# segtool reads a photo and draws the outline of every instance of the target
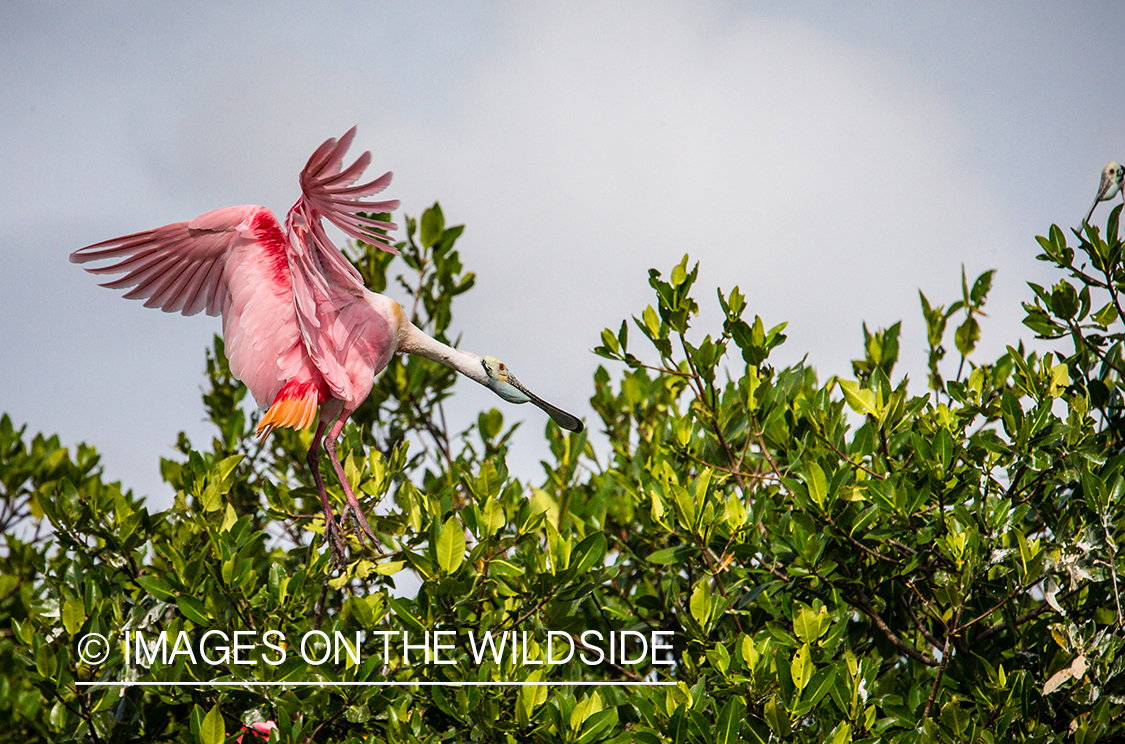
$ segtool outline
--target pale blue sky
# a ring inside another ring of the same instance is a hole
[[[0,309],[9,326],[0,353],[0,408],[34,431],[59,432],[68,445],[85,439],[104,451],[107,473],[165,506],[171,499],[157,472],[181,428],[202,445],[210,438],[199,399],[204,350],[218,320],[165,315],[122,300],[66,261],[70,251],[89,243],[191,217],[214,207],[259,202],[282,214],[298,196],[297,173],[318,143],[358,123],[357,151],[371,149],[375,170],[397,173],[388,193],[412,216],[440,198],[449,221],[468,225],[459,247],[479,283],[456,307],[455,326],[465,348],[502,357],[534,391],[586,417],[599,332],[648,305],[647,268],[670,269],[685,251],[701,261],[699,328],[714,331],[713,287],[739,285],[766,323],[790,322],[782,363],[807,355],[823,376],[847,373],[861,346],[861,321],[876,327],[904,319],[903,366],[918,378],[924,365],[917,290],[942,303],[957,298],[961,262],[971,274],[1000,269],[983,340],[990,351],[1029,333],[1019,323],[1027,281],[1052,282],[1033,240],[1053,223],[1075,226],[1090,204],[1104,162],[1125,157],[1125,111],[1120,82],[1125,5],[1106,3],[720,3],[197,3],[193,4],[9,2],[0,6],[0,168],[8,185],[0,211],[0,237],[9,261],[0,278]],[[521,473],[535,475],[544,416],[529,408],[502,408],[527,422],[511,458]],[[461,382],[452,415],[460,423],[501,402],[471,383]]]

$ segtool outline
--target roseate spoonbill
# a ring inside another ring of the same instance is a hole
[[[1121,191],[1125,171],[1119,163],[1111,161],[1102,171],[1098,192],[1084,222],[1088,223],[1099,201],[1106,201],[1111,199]]]
[[[240,744],[243,742],[243,738],[246,732],[250,732],[254,733],[253,740],[259,740],[262,738],[269,739],[270,732],[278,728],[277,724],[274,721],[270,720],[253,724],[251,727],[243,727],[241,732],[235,741]]]
[[[396,210],[399,201],[362,201],[384,190],[393,176],[389,172],[369,182],[354,185],[371,161],[367,151],[345,169],[342,162],[356,132],[354,127],[338,140],[330,138],[316,150],[299,176],[302,195],[288,213],[284,232],[272,211],[256,205],[221,208],[181,222],[93,244],[71,253],[72,263],[109,260],[113,263],[85,269],[94,274],[125,275],[100,285],[114,289],[132,288],[123,296],[167,312],[221,314],[226,350],[232,373],[248,387],[260,407],[267,410],[257,426],[261,438],[279,426],[299,429],[317,425],[307,459],[319,492],[326,521],[326,534],[335,560],[342,564],[345,553],[319,468],[318,451],[322,443],[347,499],[344,518],[350,513],[363,533],[378,545],[336,454],[337,439],[348,418],[369,395],[376,375],[385,368],[395,351],[417,354],[454,369],[512,403],[534,403],[566,430],[582,431],[581,421],[532,394],[495,357],[482,357],[447,346],[415,327],[397,302],[368,290],[354,267],[324,233],[323,217],[349,235],[396,254],[387,237],[368,228],[394,229],[395,225],[363,215]]]

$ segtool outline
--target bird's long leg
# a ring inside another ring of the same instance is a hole
[[[345,409],[324,437],[324,447],[334,468],[339,481],[344,490],[347,501],[346,509],[353,517],[363,533],[370,538],[377,550],[381,546],[361,509],[358,501],[347,479],[336,452],[337,439],[352,411]]]
[[[343,544],[338,530],[333,512],[319,468],[319,446],[327,423],[320,421],[307,454],[307,462],[312,472],[318,490],[325,516],[325,533],[332,551],[334,561],[340,566],[345,565],[345,556]]]

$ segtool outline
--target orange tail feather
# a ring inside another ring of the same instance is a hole
[[[319,398],[318,393],[313,383],[290,381],[281,389],[268,410],[259,422],[257,432],[259,439],[265,439],[276,427],[299,429],[307,428],[316,421]]]

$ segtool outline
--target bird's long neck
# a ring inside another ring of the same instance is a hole
[[[481,362],[481,358],[473,354],[455,349],[427,335],[411,323],[406,320],[398,346],[398,351],[419,355],[451,368],[481,384],[488,386],[489,380]]]

